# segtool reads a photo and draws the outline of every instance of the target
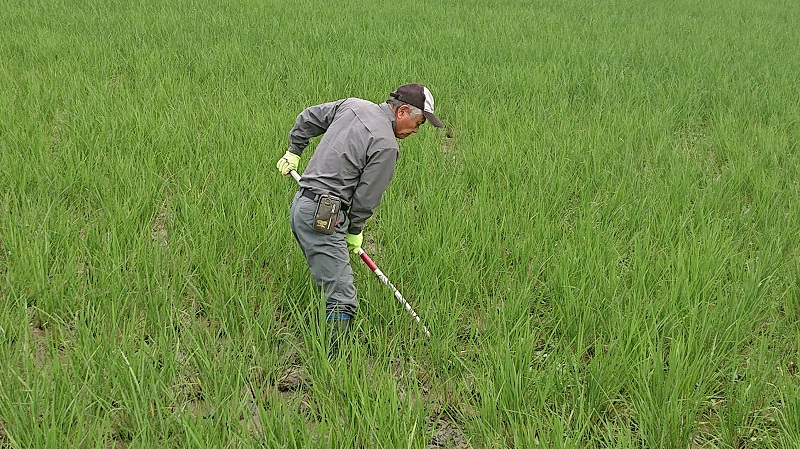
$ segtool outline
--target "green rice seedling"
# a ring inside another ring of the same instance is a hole
[[[634,2],[431,2],[334,4],[322,2],[152,2],[129,4],[60,0],[41,3],[10,1],[0,17],[0,250],[0,444],[4,447],[576,447],[797,447],[797,379],[800,246],[797,55],[799,9],[795,2]],[[444,130],[425,129],[402,144],[395,178],[365,230],[365,249],[405,296],[433,334],[428,341],[384,286],[356,259],[352,259],[361,306],[341,359],[329,361],[318,296],[288,225],[288,207],[297,186],[273,170],[296,114],[311,104],[355,95],[378,102],[401,83],[421,81],[434,91]]]

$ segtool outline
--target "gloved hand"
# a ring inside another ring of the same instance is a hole
[[[347,234],[345,238],[349,251],[353,252],[354,254],[358,255],[358,252],[362,245],[363,241],[363,232],[357,234]]]
[[[276,166],[280,173],[284,176],[289,176],[289,172],[297,169],[297,167],[300,157],[290,151],[287,151],[282,158],[278,160]]]

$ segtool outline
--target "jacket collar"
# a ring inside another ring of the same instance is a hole
[[[396,124],[396,119],[391,107],[389,104],[384,102],[379,105],[380,109],[386,114],[388,120],[389,119],[390,120],[393,132],[394,132]]]

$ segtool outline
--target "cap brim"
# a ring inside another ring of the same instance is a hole
[[[434,127],[441,128],[443,127],[443,123],[432,113],[431,112],[423,111],[423,114],[428,122],[430,122]]]

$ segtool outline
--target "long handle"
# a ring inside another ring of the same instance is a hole
[[[381,271],[370,257],[359,247],[358,254],[364,262],[378,278],[381,282],[389,286],[393,291],[395,298],[404,306],[407,311],[416,321],[422,328],[427,337],[430,338],[431,334],[411,306],[405,299],[396,287],[389,281],[387,276]],[[293,178],[299,183],[301,177],[296,170],[291,170],[290,173]]]
[[[395,298],[404,306],[407,311],[416,321],[422,328],[427,337],[430,338],[431,334],[423,323],[422,323],[420,318],[405,299],[396,287],[389,281],[387,276],[381,271],[370,257],[359,247],[358,254],[359,256],[374,273],[380,281],[389,286],[393,291]]]

